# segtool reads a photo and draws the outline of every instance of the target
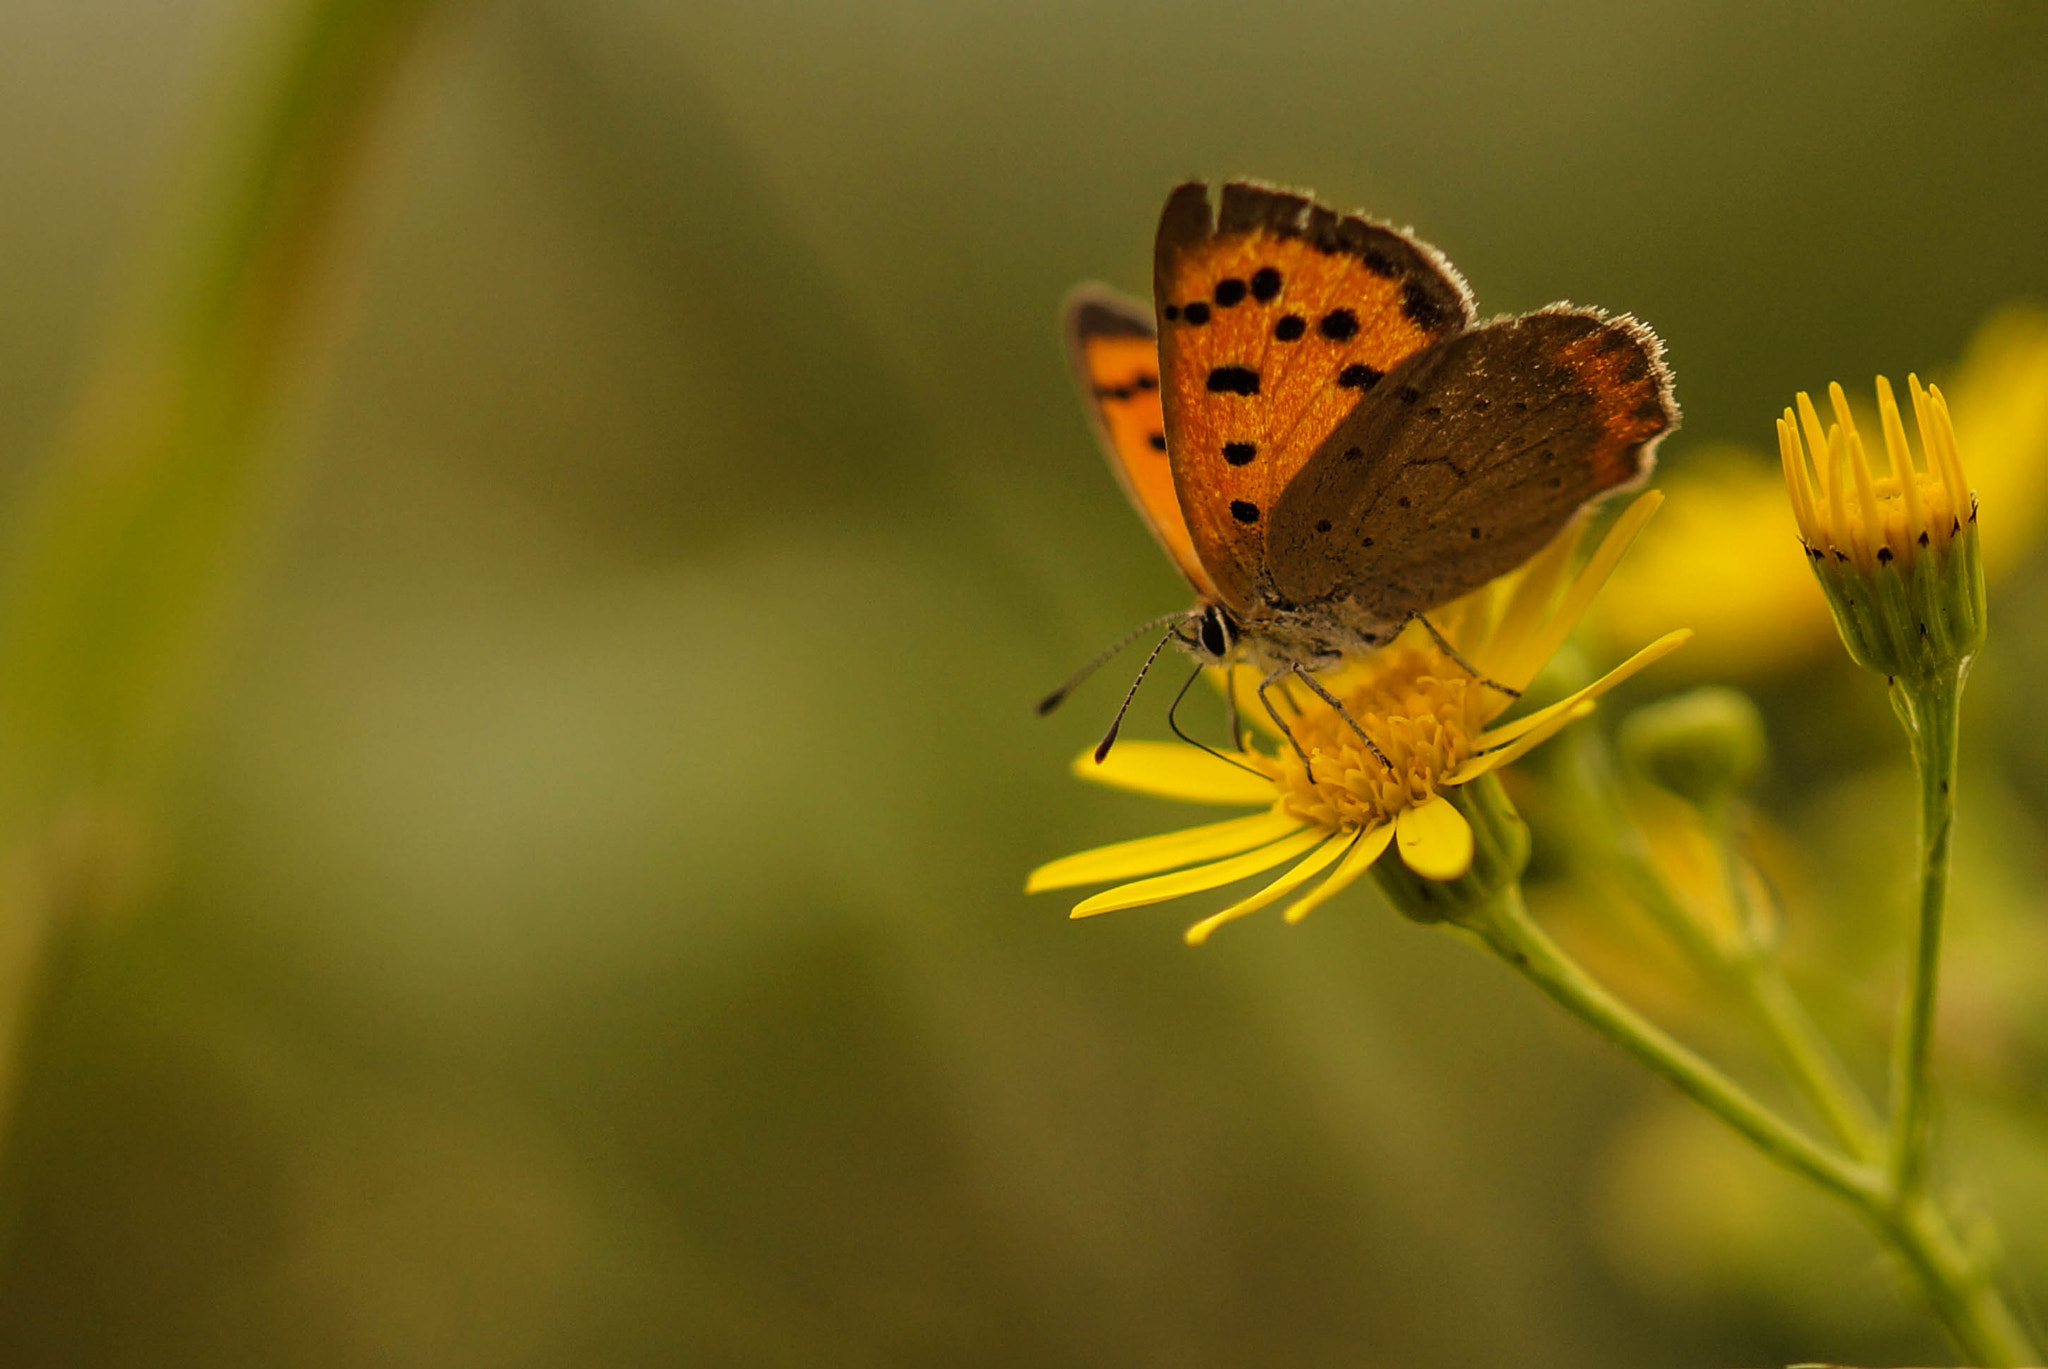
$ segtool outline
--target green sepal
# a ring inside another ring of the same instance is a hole
[[[1975,510],[1969,521],[1941,547],[1917,549],[1910,557],[1882,559],[1871,568],[1829,552],[1809,551],[1809,562],[1827,600],[1846,649],[1861,666],[1891,677],[1918,679],[1952,673],[1981,650],[1986,634],[1985,590]]]

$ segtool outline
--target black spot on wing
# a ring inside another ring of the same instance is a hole
[[[1301,240],[1322,253],[1350,255],[1375,275],[1401,282],[1402,306],[1409,319],[1432,334],[1453,332],[1472,324],[1473,308],[1469,292],[1442,254],[1403,231],[1354,215],[1340,216],[1304,195],[1252,183],[1225,183],[1213,210],[1204,183],[1186,183],[1173,191],[1162,214],[1155,246],[1155,281],[1170,282],[1178,255],[1220,237],[1267,233],[1283,239]],[[1251,296],[1263,303],[1279,297],[1279,272],[1266,266],[1253,274],[1250,283]]]
[[[1260,389],[1259,372],[1241,365],[1227,365],[1213,368],[1208,375],[1206,385],[1211,393],[1231,393],[1246,396],[1258,394]]]
[[[1292,342],[1299,339],[1306,333],[1306,321],[1299,315],[1289,314],[1282,317],[1276,324],[1273,331],[1276,340]]]
[[[1234,307],[1244,299],[1249,289],[1244,280],[1232,277],[1220,280],[1214,288],[1213,297],[1216,306],[1222,308]]]
[[[1228,463],[1234,466],[1241,466],[1247,464],[1257,456],[1256,445],[1248,442],[1231,442],[1223,445],[1222,453]]]
[[[1230,507],[1233,518],[1242,523],[1250,524],[1258,520],[1260,512],[1256,504],[1242,500],[1234,500]]]

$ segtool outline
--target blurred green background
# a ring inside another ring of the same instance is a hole
[[[1068,923],[1065,902],[1018,892],[1032,864],[1195,816],[1074,784],[1065,766],[1107,721],[1122,672],[1043,723],[1028,704],[1122,628],[1187,600],[1091,449],[1054,332],[1059,296],[1083,277],[1142,290],[1156,208],[1178,178],[1258,175],[1413,224],[1453,256],[1489,314],[1566,298],[1638,313],[1667,339],[1687,417],[1664,469],[1715,442],[1762,446],[1793,389],[1945,369],[1993,309],[2048,296],[2048,11],[2013,0],[1845,8],[1717,3],[1207,5],[781,1],[9,0],[0,30],[0,495],[10,532],[0,957],[8,1047],[0,1360],[31,1365],[1652,1365],[1937,1360],[1949,1352],[1850,1219],[1790,1188],[1491,963],[1354,893],[1296,929],[1257,918],[1190,952],[1180,908]],[[2004,1223],[2020,1288],[2048,1291],[2048,1030],[2040,995],[2048,561],[2030,552],[1994,592],[1992,644],[1969,702],[1943,1121],[1947,1179]],[[1881,1079],[1883,993],[1895,982],[1911,792],[1879,685],[1819,659],[1753,677],[1778,753],[1760,802],[1812,917],[1786,935],[1860,1068]],[[1714,1049],[1734,1048],[1680,1003],[1649,1002]],[[1684,678],[1653,672],[1590,727]],[[1131,731],[1163,736],[1163,692],[1145,695]]]

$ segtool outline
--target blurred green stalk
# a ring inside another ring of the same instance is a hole
[[[1965,1246],[1926,1186],[1927,1080],[1954,789],[1961,671],[1944,680],[1894,683],[1894,700],[1911,738],[1922,781],[1922,870],[1919,932],[1894,1063],[1895,1086],[1891,1124],[1880,1129],[1871,1108],[1757,932],[1764,918],[1751,906],[1728,812],[1700,814],[1719,853],[1736,927],[1732,945],[1711,934],[1668,883],[1640,830],[1626,814],[1611,758],[1597,738],[1586,738],[1564,773],[1579,805],[1602,816],[1592,840],[1598,857],[1698,969],[1737,994],[1801,1093],[1830,1128],[1840,1152],[1817,1143],[1591,980],[1528,916],[1518,887],[1510,886],[1473,930],[1490,949],[1562,1006],[1719,1117],[1774,1160],[1851,1204],[1904,1261],[1952,1337],[1978,1366],[2026,1366],[2041,1362],[2030,1336],[2003,1296],[1987,1262]]]
[[[384,137],[409,62],[446,0],[306,0],[257,8],[267,33],[212,110],[142,255],[139,276],[25,496],[0,555],[0,1117],[4,1117],[26,1004],[49,936],[110,880],[95,864],[118,860],[120,814],[138,801],[176,734],[225,601],[252,546],[281,445],[269,439],[292,391],[308,378],[322,321],[338,302],[348,247],[363,236],[346,211]]]
[[[1507,885],[1483,915],[1466,921],[1463,928],[1567,1011],[1720,1118],[1769,1157],[1854,1206],[1909,1264],[1943,1323],[1975,1364],[1986,1366],[2026,1366],[2040,1363],[2029,1337],[1985,1269],[1959,1241],[1941,1210],[1923,1189],[1905,1193],[1894,1186],[1893,1175],[1818,1144],[1770,1110],[1736,1082],[1632,1010],[1591,978],[1529,918],[1518,883]]]
[[[1559,769],[1579,805],[1604,819],[1587,825],[1579,837],[1658,927],[1705,976],[1744,1007],[1796,1087],[1841,1146],[1860,1162],[1878,1163],[1887,1144],[1877,1114],[1796,993],[1760,930],[1764,919],[1751,904],[1735,838],[1732,797],[1713,810],[1697,809],[1722,861],[1723,882],[1735,917],[1731,932],[1719,935],[1695,914],[1668,882],[1640,828],[1629,814],[1611,752],[1597,733],[1589,729],[1575,739],[1573,753]]]
[[[1519,884],[1509,884],[1485,913],[1465,924],[1488,949],[1588,1026],[1734,1128],[1765,1154],[1819,1186],[1859,1206],[1868,1206],[1882,1191],[1882,1179],[1876,1168],[1823,1147],[1756,1099],[1738,1083],[1613,996],[1580,968],[1528,915]]]

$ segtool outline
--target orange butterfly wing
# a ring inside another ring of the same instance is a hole
[[[1276,600],[1265,555],[1266,519],[1286,486],[1368,390],[1404,359],[1470,326],[1474,308],[1468,287],[1439,252],[1405,233],[1353,216],[1342,218],[1306,197],[1248,183],[1226,183],[1213,216],[1206,184],[1189,182],[1173,191],[1161,216],[1155,247],[1154,293],[1163,332],[1159,344],[1164,420],[1177,501],[1195,555],[1224,602],[1243,615]]]
[[[1158,346],[1147,306],[1098,285],[1084,285],[1070,294],[1065,307],[1065,330],[1071,360],[1094,428],[1111,468],[1169,556],[1199,594],[1212,601],[1217,591],[1198,556],[1176,493],[1167,444],[1160,395]]]

